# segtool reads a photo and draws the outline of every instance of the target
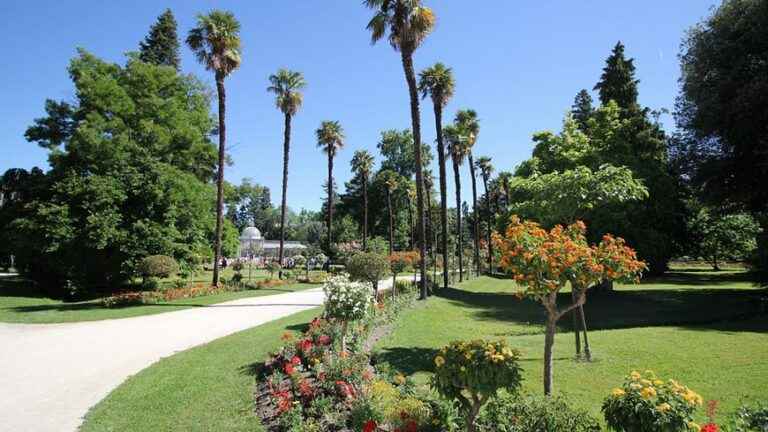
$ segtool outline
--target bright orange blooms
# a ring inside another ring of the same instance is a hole
[[[578,289],[583,290],[603,280],[636,281],[646,266],[643,262],[638,260],[635,251],[626,245],[623,239],[606,234],[598,245],[589,245],[585,236],[586,228],[585,224],[579,221],[567,226],[558,225],[548,231],[533,221],[522,221],[518,216],[512,216],[504,236],[494,234],[493,241],[501,256],[500,267],[513,274],[516,282],[524,288],[524,294],[538,298],[560,290],[569,282]]]

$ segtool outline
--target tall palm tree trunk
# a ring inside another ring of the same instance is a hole
[[[488,187],[488,180],[487,176],[483,176],[483,180],[485,193],[485,197],[487,214],[487,231],[486,236],[488,257],[487,258],[488,269],[488,273],[492,275],[493,273],[493,254],[491,232],[492,234],[492,227],[491,223],[493,212],[491,206],[491,202]]]
[[[363,181],[363,236],[363,250],[367,252],[367,245],[368,223],[368,178],[365,174],[362,179]]]
[[[328,153],[328,200],[327,207],[328,205],[327,213],[327,232],[328,243],[327,245],[328,251],[330,254],[332,242],[333,206],[333,179],[332,175],[333,169],[333,157],[330,151]]]
[[[414,231],[415,233],[414,226],[412,204],[411,200],[409,198],[408,202],[408,206],[409,228],[409,235],[410,239],[409,250],[413,250],[414,246]]]
[[[280,265],[279,278],[282,278],[282,267],[284,255],[285,225],[287,202],[288,173],[291,129],[291,115],[287,112],[285,115],[284,135],[283,168],[282,189],[281,210],[280,235],[278,261]]]
[[[219,265],[222,253],[221,243],[223,223],[224,191],[224,174],[226,129],[225,118],[226,95],[224,83],[224,75],[216,72],[216,82],[218,98],[219,145],[218,161],[217,190],[216,224],[214,246],[214,261],[212,285],[217,287],[219,283]]]
[[[481,265],[479,251],[479,240],[480,236],[479,229],[479,219],[477,203],[477,198],[476,175],[472,152],[470,151],[468,155],[469,169],[471,177],[471,181],[473,201],[473,211],[474,215],[473,220],[473,233],[474,255],[476,275],[479,275],[481,270]]]
[[[442,126],[442,107],[439,103],[435,102],[434,107],[435,122],[437,139],[437,148],[439,168],[440,196],[440,202],[441,210],[440,214],[441,224],[441,245],[443,260],[443,288],[447,288],[449,277],[449,270],[448,266],[449,262],[448,242],[447,199],[447,176],[445,164],[446,163],[445,148],[443,143]]]
[[[459,282],[463,282],[463,241],[461,217],[461,196],[460,175],[458,162],[454,161],[453,164],[455,187],[456,209],[456,221],[457,247],[456,245],[459,271]]]
[[[387,205],[388,211],[389,233],[389,256],[394,252],[393,243],[393,217],[391,197],[391,191],[387,188]]]
[[[423,171],[421,149],[422,145],[421,138],[419,104],[419,100],[416,81],[412,59],[413,48],[401,49],[401,54],[403,67],[408,87],[410,99],[412,127],[414,142],[414,152],[416,167],[417,213],[417,224],[420,260],[419,267],[420,278],[419,282],[420,294],[420,299],[426,299],[427,297],[425,274],[426,274],[426,250],[424,213],[424,192]]]

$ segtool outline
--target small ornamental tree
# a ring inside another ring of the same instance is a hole
[[[138,264],[137,269],[140,275],[145,279],[152,278],[166,278],[178,272],[179,270],[179,266],[175,259],[169,256],[161,255],[153,255],[143,258]]]
[[[346,269],[349,274],[351,279],[357,281],[363,281],[371,283],[373,290],[374,296],[378,297],[378,285],[379,281],[386,277],[390,269],[389,261],[385,255],[368,252],[361,252],[352,256],[347,263]]]
[[[504,237],[496,235],[493,240],[501,255],[500,268],[514,275],[514,279],[522,289],[519,295],[529,297],[543,305],[546,311],[546,325],[544,359],[544,393],[550,395],[552,388],[552,352],[557,322],[562,316],[586,303],[586,289],[602,280],[614,280],[628,282],[637,282],[646,265],[637,259],[635,251],[625,245],[623,239],[605,235],[599,245],[590,246],[585,238],[586,226],[579,221],[566,227],[558,225],[548,231],[534,222],[521,220],[516,216],[512,216]],[[556,297],[569,282],[576,293],[573,304],[559,308]]]
[[[341,275],[330,278],[322,287],[325,294],[325,316],[339,321],[342,327],[341,331],[342,351],[346,351],[346,337],[348,322],[358,320],[364,318],[372,303],[371,290],[366,284],[351,281],[346,275]]]
[[[392,284],[392,297],[394,298],[396,294],[396,283],[397,275],[405,271],[408,267],[412,265],[410,253],[406,252],[394,252],[388,256],[389,263],[390,269],[393,275]]]
[[[434,359],[435,373],[430,384],[442,396],[450,400],[457,400],[466,420],[467,432],[475,431],[475,420],[483,405],[502,388],[514,394],[521,384],[521,369],[518,363],[519,352],[510,348],[505,341],[472,340],[474,341],[456,341],[442,348]]]
[[[697,407],[702,405],[703,399],[699,394],[672,379],[666,380],[661,380],[651,371],[647,371],[643,374],[633,370],[626,378],[622,386],[614,389],[608,397],[603,401],[602,409],[607,424],[611,430],[619,432],[698,432],[702,428],[693,421],[693,414]]]
[[[270,279],[273,279],[274,275],[274,273],[280,271],[282,267],[281,266],[277,261],[270,261],[266,263],[265,268],[270,274]]]
[[[309,263],[307,259],[302,255],[297,255],[293,257],[293,259],[296,267],[305,269],[306,280],[308,281],[309,279]]]

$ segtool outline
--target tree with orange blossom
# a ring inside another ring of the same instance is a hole
[[[529,297],[543,305],[547,313],[544,356],[544,394],[551,395],[553,374],[552,353],[557,322],[562,316],[586,302],[586,291],[592,285],[604,279],[628,282],[638,282],[643,270],[647,268],[644,262],[638,260],[635,251],[626,245],[623,239],[606,234],[598,245],[589,245],[586,239],[586,226],[581,220],[567,226],[557,225],[549,231],[532,221],[524,221],[513,214],[503,237],[495,233],[493,240],[501,255],[500,266],[503,270],[514,275],[514,279],[522,289],[517,295]],[[576,301],[559,309],[556,297],[569,282],[576,293]]]

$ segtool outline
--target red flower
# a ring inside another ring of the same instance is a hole
[[[701,432],[718,432],[719,430],[718,426],[716,424],[712,423],[708,423],[708,424],[703,425],[701,429]]]
[[[313,345],[311,340],[309,339],[303,339],[299,344],[299,349],[304,352],[307,353],[312,350]]]
[[[368,420],[363,426],[362,431],[365,432],[375,432],[377,428],[377,423],[373,420]]]
[[[297,366],[301,364],[301,358],[298,356],[294,356],[291,360],[291,364],[295,366]]]
[[[344,397],[349,398],[354,398],[355,396],[355,391],[353,386],[345,381],[340,380],[335,383],[340,392]]]
[[[321,335],[320,337],[319,335],[318,342],[322,345],[328,345],[331,343],[331,339],[330,336],[326,335]]]
[[[287,361],[284,365],[284,372],[289,375],[292,375],[295,371],[294,365],[288,362]]]
[[[407,422],[405,428],[405,432],[418,432],[418,427],[415,421],[411,420]]]

